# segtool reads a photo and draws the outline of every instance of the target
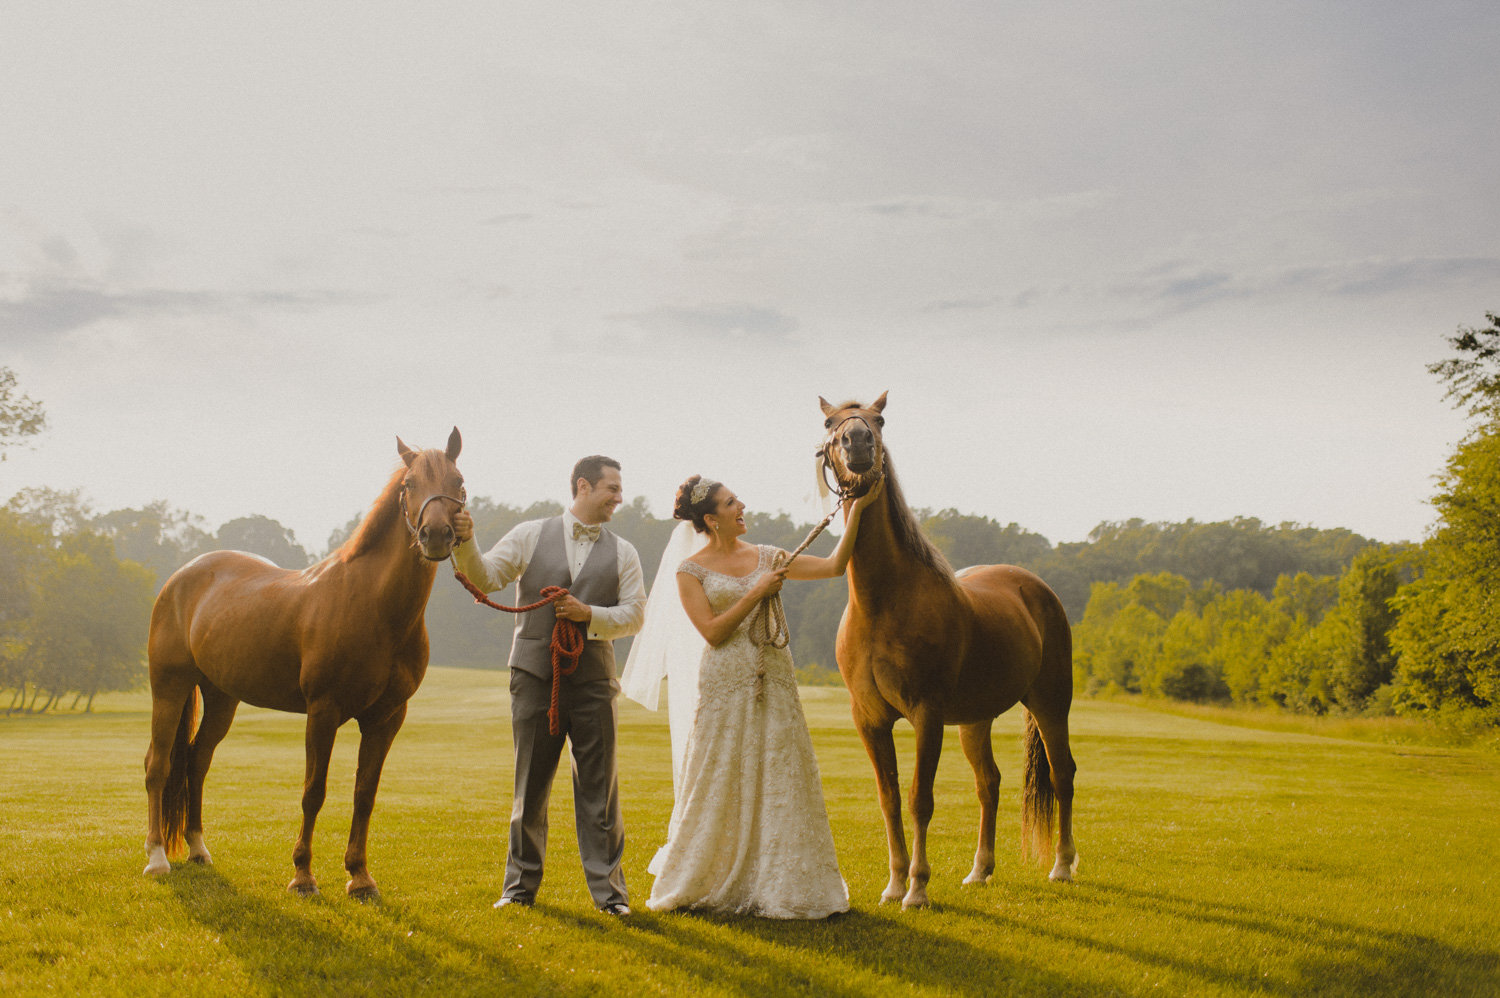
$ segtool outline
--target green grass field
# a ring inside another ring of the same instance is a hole
[[[1500,834],[1500,782],[1493,753],[1381,745],[1238,727],[1099,701],[1078,701],[1073,716],[1079,770],[1076,827],[1082,862],[1074,885],[1049,884],[1043,869],[1018,861],[1019,712],[1001,718],[995,738],[1003,773],[999,867],[989,887],[960,888],[972,857],[977,811],[970,774],[951,730],[938,780],[930,910],[909,912],[876,903],[885,881],[884,841],[869,765],[851,725],[842,688],[804,690],[853,912],[816,925],[645,912],[648,860],[663,839],[672,801],[666,720],[622,700],[620,770],[629,846],[625,862],[638,913],[623,923],[593,912],[578,865],[566,774],[555,791],[548,874],[536,909],[496,912],[510,799],[510,747],[503,673],[432,669],[389,759],[372,829],[370,859],[384,902],[363,906],[344,897],[341,859],[348,823],[358,728],[342,729],[314,854],[324,893],[308,900],[287,894],[303,763],[301,718],[244,708],[218,754],[205,797],[206,835],[217,865],[143,878],[145,696],[100,697],[98,714],[0,718],[0,994],[235,995],[663,994],[1246,995],[1500,995],[1500,922],[1491,863]],[[911,769],[910,729],[902,725],[903,778]]]

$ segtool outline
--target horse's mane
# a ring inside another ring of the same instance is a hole
[[[407,471],[406,465],[402,463],[395,469],[386,485],[354,532],[336,552],[337,560],[347,562],[368,552],[374,547],[378,539],[400,515],[400,494]]]
[[[919,564],[949,578],[954,578],[953,569],[944,555],[927,537],[921,528],[920,523],[908,504],[892,463],[889,450],[884,450],[884,488],[886,492],[892,538],[896,546]]]
[[[896,547],[921,565],[951,579],[955,578],[953,569],[944,555],[924,534],[918,521],[907,502],[892,463],[889,450],[882,441],[885,487],[887,495],[892,535]],[[834,407],[834,412],[865,407],[855,400],[847,400]]]

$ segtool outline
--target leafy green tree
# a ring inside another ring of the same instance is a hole
[[[1290,613],[1283,590],[1293,588],[1291,577],[1283,576],[1276,588],[1278,599],[1268,600],[1255,590],[1233,590],[1225,593],[1204,610],[1204,616],[1213,618],[1216,636],[1215,651],[1221,677],[1229,695],[1237,704],[1246,705],[1258,702],[1263,678],[1275,650],[1285,642],[1299,619],[1306,628],[1306,612]],[[1312,576],[1300,572],[1298,579],[1311,580]]]
[[[155,590],[154,573],[140,565],[115,558],[112,542],[101,534],[81,533],[65,537],[39,569],[33,610],[26,622],[26,646],[24,657],[30,678],[38,689],[30,710],[43,713],[69,691],[88,698],[88,711],[97,692],[133,689],[146,679],[144,659],[150,612]],[[50,699],[37,711],[36,700],[45,693]]]
[[[964,514],[950,508],[923,518],[921,524],[924,531],[955,568],[988,564],[1024,565],[1034,563],[1051,553],[1052,545],[1045,537],[1022,528],[1014,522],[1004,526],[990,518]]]
[[[1392,681],[1395,662],[1389,639],[1396,615],[1390,604],[1400,582],[1399,555],[1387,547],[1368,549],[1357,556],[1339,583],[1339,601],[1335,611],[1343,626],[1343,638],[1330,664],[1329,687],[1335,701],[1346,710],[1356,711],[1364,708],[1369,697],[1380,687]]]
[[[1176,699],[1203,702],[1226,699],[1229,693],[1223,679],[1221,666],[1216,657],[1212,617],[1205,619],[1186,603],[1173,617],[1162,634],[1160,650],[1142,684],[1145,691]]]
[[[171,509],[164,499],[137,509],[119,509],[93,517],[91,526],[113,540],[117,557],[143,565],[154,573],[158,592],[170,575],[198,554],[212,547],[213,538],[201,517],[182,510]]]
[[[0,690],[12,693],[7,713],[24,704],[28,684],[31,677],[25,654],[25,627],[34,607],[37,569],[50,553],[50,538],[35,524],[10,509],[0,509]]]
[[[41,528],[54,539],[89,530],[93,515],[90,505],[84,498],[81,489],[62,491],[44,487],[23,489],[9,500],[6,508]]]
[[[6,459],[6,450],[19,444],[26,438],[36,435],[46,428],[46,417],[41,403],[20,392],[16,375],[9,367],[0,366],[0,462]]]
[[[1273,590],[1272,598],[1275,608],[1293,618],[1302,618],[1309,626],[1317,624],[1330,609],[1337,605],[1340,593],[1340,577],[1333,575],[1316,576],[1306,572],[1299,572],[1295,575],[1284,575],[1279,578]]]
[[[1448,341],[1457,355],[1428,367],[1447,384],[1447,397],[1466,410],[1476,423],[1447,462],[1434,503],[1440,518],[1422,551],[1423,577],[1398,591],[1395,602],[1399,616],[1389,638],[1399,661],[1395,702],[1398,709],[1410,713],[1449,709],[1477,709],[1500,725],[1500,318],[1490,312],[1488,329],[1462,327]]]
[[[261,515],[252,515],[228,521],[220,527],[215,538],[214,548],[243,551],[261,556],[284,568],[299,569],[306,567],[312,562],[305,549],[297,543],[294,532],[274,520]]]
[[[1286,640],[1274,649],[1260,682],[1259,697],[1264,704],[1280,706],[1297,713],[1325,714],[1334,703],[1329,687],[1330,664],[1348,640],[1347,629],[1341,616],[1330,612],[1316,626],[1309,626],[1300,618],[1295,622]]]

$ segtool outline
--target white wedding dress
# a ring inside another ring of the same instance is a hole
[[[676,798],[666,842],[648,868],[656,877],[647,907],[655,911],[685,908],[786,919],[819,919],[848,910],[848,892],[838,868],[816,760],[798,694],[791,655],[773,645],[757,650],[748,633],[759,607],[725,643],[704,649],[699,665],[694,719],[676,781]],[[677,568],[700,579],[715,615],[722,613],[743,597],[772,563],[778,549],[761,545],[756,569],[748,576],[730,577],[685,560]]]

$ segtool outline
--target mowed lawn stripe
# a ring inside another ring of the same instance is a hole
[[[853,912],[819,924],[645,912],[651,879],[644,869],[665,836],[672,798],[666,718],[621,701],[620,768],[635,916],[623,924],[592,911],[578,863],[567,769],[555,784],[547,874],[537,908],[497,913],[512,774],[504,673],[432,668],[388,760],[371,830],[370,861],[384,901],[363,906],[343,896],[343,860],[359,731],[342,728],[314,847],[322,894],[307,900],[287,894],[303,767],[301,717],[243,708],[213,763],[205,798],[206,839],[217,864],[145,879],[143,763],[149,699],[143,695],[100,697],[95,714],[0,719],[0,829],[7,846],[0,868],[0,993],[383,995],[456,994],[893,994],[1492,995],[1500,993],[1500,932],[1488,855],[1500,837],[1500,782],[1493,753],[1388,746],[1237,727],[1101,701],[1078,701],[1072,718],[1079,775],[1076,822],[1082,861],[1075,885],[1049,884],[1043,868],[1019,862],[1020,712],[999,719],[994,740],[1003,775],[998,870],[987,888],[959,887],[971,864],[978,815],[971,775],[951,729],[940,768],[931,843],[933,909],[909,913],[876,903],[886,878],[885,837],[867,757],[851,726],[844,690],[814,687],[803,692]],[[910,728],[897,728],[904,782],[913,760]]]

